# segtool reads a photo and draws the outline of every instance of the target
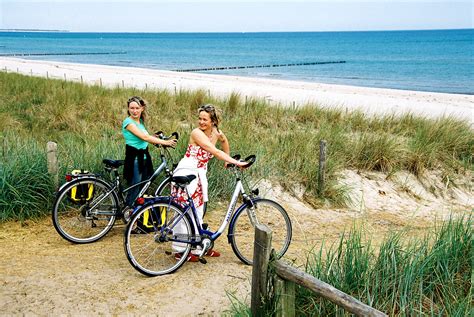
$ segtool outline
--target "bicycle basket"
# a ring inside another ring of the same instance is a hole
[[[75,186],[70,190],[68,195],[69,199],[73,202],[82,204],[92,199],[94,194],[94,188],[93,184],[80,184],[82,185]],[[72,180],[90,175],[92,174],[87,171],[88,170],[84,170],[73,170],[70,174],[70,180]]]

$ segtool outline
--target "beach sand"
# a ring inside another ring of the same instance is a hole
[[[194,73],[188,73],[138,68],[57,62],[0,57],[0,70],[10,72],[17,72],[22,74],[70,80],[112,87],[120,86],[152,89],[157,88],[173,91],[183,89],[190,90],[201,89],[214,95],[221,96],[229,96],[232,92],[240,94],[242,98],[263,98],[271,104],[281,104],[285,106],[299,106],[310,103],[323,107],[335,107],[350,110],[359,110],[371,115],[397,114],[412,113],[416,115],[434,118],[446,115],[469,120],[473,125],[474,121],[474,96],[469,95],[373,88],[315,83],[309,82],[268,79]]]

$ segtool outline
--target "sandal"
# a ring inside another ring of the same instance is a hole
[[[212,250],[208,250],[205,255],[206,256],[215,257],[219,257],[220,255],[221,254],[217,251],[210,249]]]
[[[188,262],[199,262],[199,258],[198,256],[191,253],[189,253],[186,260]],[[180,260],[181,259],[183,254],[181,253],[175,253],[175,258],[176,260]]]

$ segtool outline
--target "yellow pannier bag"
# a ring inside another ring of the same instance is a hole
[[[155,226],[158,227],[162,226],[165,223],[166,219],[166,208],[162,207],[158,207],[160,208],[155,208],[152,210],[156,210],[156,216],[158,216],[162,219],[160,219],[159,218],[160,223],[156,223],[159,221],[157,221],[158,219],[152,219],[157,217],[151,217],[150,214],[150,209],[146,210],[143,215],[143,221],[142,225],[147,228],[153,228],[153,221],[155,221]],[[151,196],[145,195],[144,198],[147,199],[152,198]]]
[[[70,199],[75,202],[81,202],[83,203],[92,199],[94,192],[94,188],[93,184],[82,184],[72,188],[70,192]],[[85,170],[73,170],[71,173],[72,178],[74,179],[78,178],[82,176],[86,176],[90,173],[89,172]]]
[[[150,218],[150,210],[148,210],[144,212],[143,217],[143,225],[148,228],[153,228],[153,220],[151,216]],[[159,214],[161,217],[160,223],[156,223],[156,226],[159,227],[165,223],[166,217],[166,212],[164,207],[160,207]]]

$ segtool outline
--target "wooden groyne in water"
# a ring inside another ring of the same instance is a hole
[[[180,69],[174,70],[172,71],[181,72],[196,72],[201,71],[222,70],[237,69],[260,68],[278,67],[299,66],[313,65],[330,64],[337,64],[346,63],[346,61],[328,61],[324,62],[311,62],[299,63],[277,64],[258,65],[240,66],[235,66],[213,67],[204,68],[186,69]]]
[[[12,57],[31,56],[51,56],[82,55],[111,55],[122,54],[126,54],[126,52],[68,52],[64,53],[10,53],[0,54],[0,57]]]

